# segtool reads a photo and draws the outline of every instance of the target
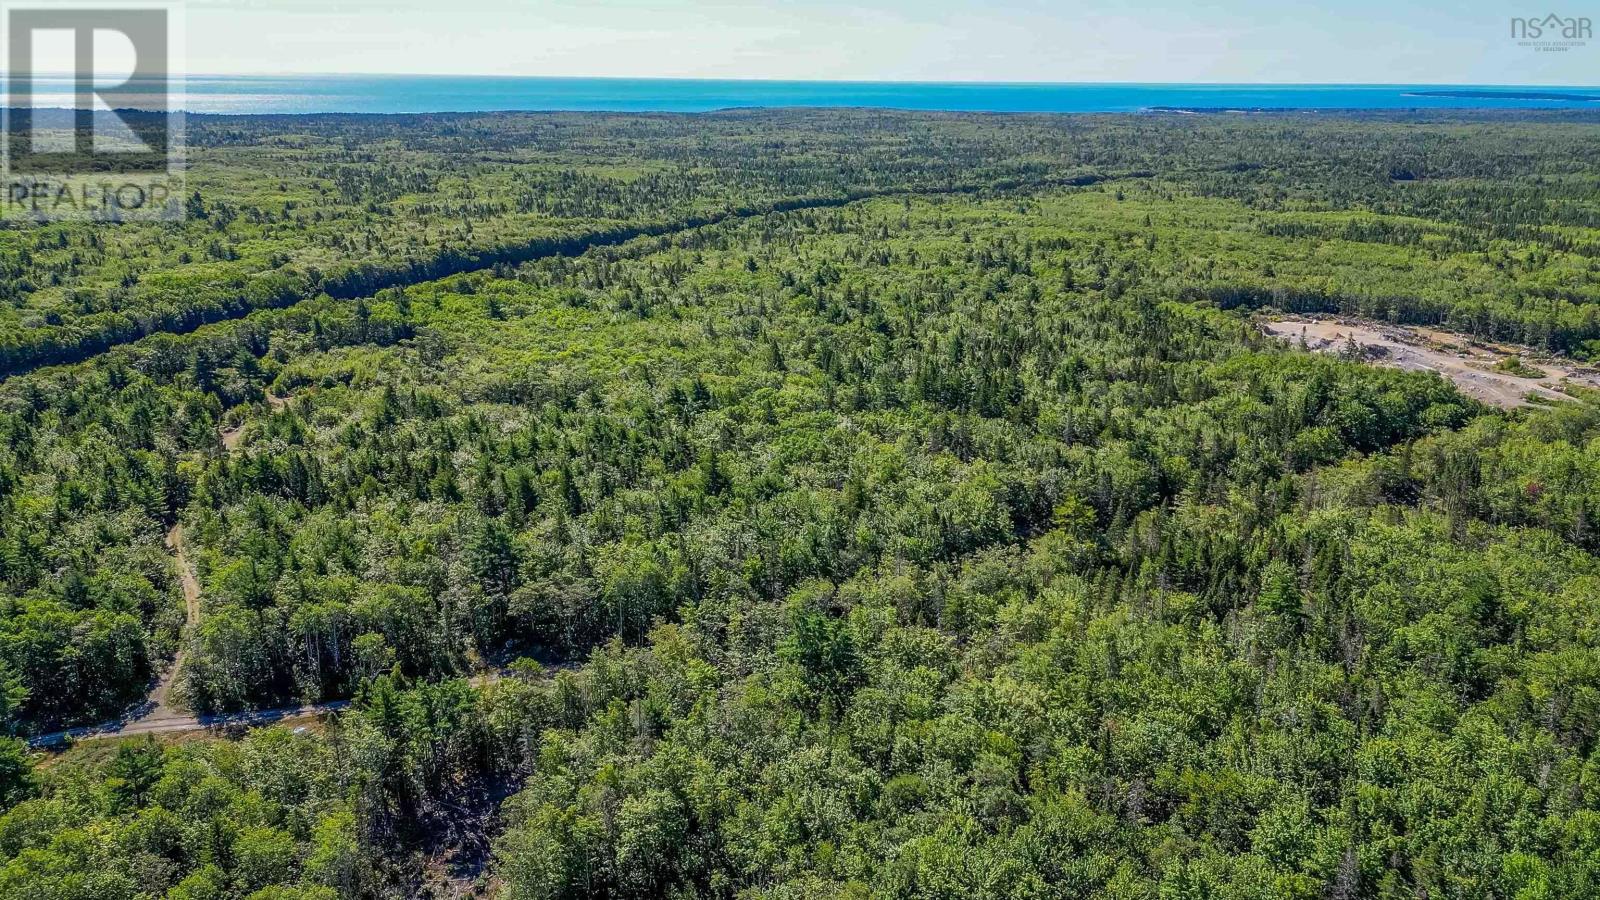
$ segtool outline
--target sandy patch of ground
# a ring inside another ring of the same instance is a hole
[[[222,445],[225,450],[230,452],[238,448],[243,436],[247,420],[242,419],[237,424],[221,430],[219,434]],[[281,410],[287,406],[288,400],[267,391],[265,397],[270,409],[275,412]]]
[[[1345,320],[1287,317],[1261,323],[1265,332],[1315,352],[1344,353],[1352,340],[1361,349],[1362,357],[1374,363],[1407,370],[1434,371],[1454,382],[1462,392],[1488,404],[1503,408],[1523,407],[1537,401],[1571,400],[1564,388],[1569,384],[1600,389],[1600,371],[1564,360],[1542,357],[1530,349],[1477,342],[1467,336],[1431,329]],[[1492,370],[1497,362],[1520,355],[1525,364],[1544,373],[1539,379]]]

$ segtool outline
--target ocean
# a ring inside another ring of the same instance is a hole
[[[184,108],[196,113],[402,113],[510,110],[566,110],[695,112],[744,107],[875,107],[900,109],[1008,112],[1133,112],[1163,108],[1202,109],[1329,109],[1486,108],[1600,109],[1600,88],[1409,85],[1261,85],[962,83],[774,81],[382,75],[189,76]],[[49,95],[51,86],[42,83],[40,93]]]

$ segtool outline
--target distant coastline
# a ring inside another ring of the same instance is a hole
[[[1591,95],[1549,91],[1453,89],[1449,90],[1421,91],[1413,92],[1408,96],[1474,99],[1503,99],[1551,101],[1600,102],[1600,94]]]
[[[776,81],[478,76],[348,75],[207,75],[189,74],[178,107],[199,114],[397,114],[584,111],[655,113],[697,113],[756,108],[852,108],[995,113],[1103,113],[1176,112],[1391,111],[1473,109],[1593,109],[1586,101],[1600,98],[1600,85],[1570,87],[1469,85],[1179,84]],[[35,102],[39,106],[73,106],[73,86],[65,79],[40,78],[35,85]]]
[[[1189,115],[1254,114],[1276,114],[1311,111],[1322,111],[1298,107],[1272,107],[1256,106],[1252,107],[1200,106],[1168,106],[1158,105],[1149,107],[1144,111],[1152,113],[1169,113]]]

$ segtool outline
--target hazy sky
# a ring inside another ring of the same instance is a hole
[[[900,80],[1441,83],[1594,85],[1600,82],[1600,41],[1557,54],[1521,47],[1509,36],[1511,15],[1600,15],[1593,0],[1542,0],[1549,8],[1483,0],[1319,3],[1216,0],[1191,4],[1165,0],[1128,4],[1066,0],[920,0],[696,2],[692,0],[464,0],[424,3],[401,0],[188,0],[188,70],[193,73],[356,72]]]

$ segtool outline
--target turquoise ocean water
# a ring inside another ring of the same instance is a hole
[[[189,76],[185,108],[200,113],[402,113],[505,110],[585,110],[695,112],[742,107],[878,107],[917,110],[954,110],[1007,112],[1132,112],[1164,107],[1217,109],[1296,108],[1310,109],[1501,108],[1600,109],[1600,88],[1529,88],[1469,86],[914,83],[906,82],[737,81],[708,80],[438,76],[309,75],[305,76]]]

